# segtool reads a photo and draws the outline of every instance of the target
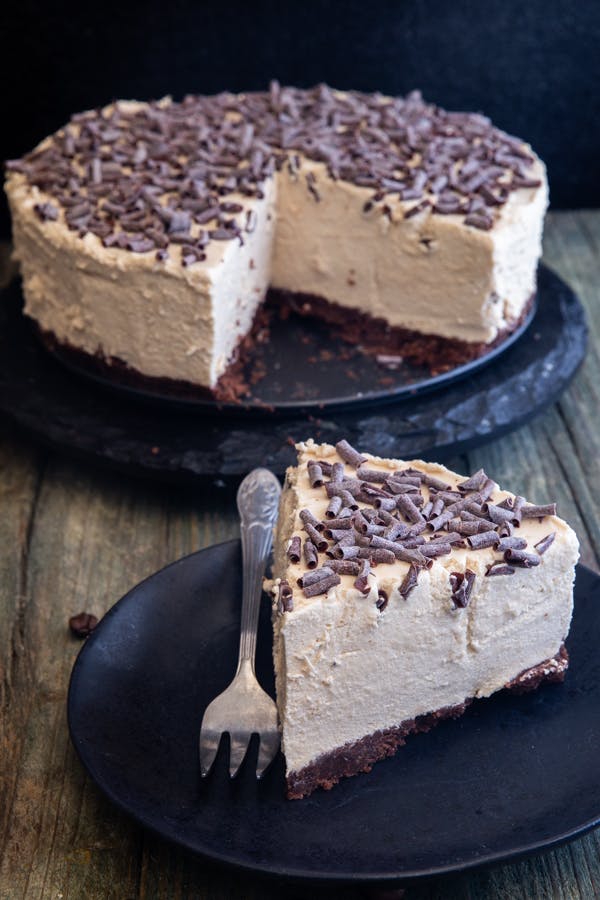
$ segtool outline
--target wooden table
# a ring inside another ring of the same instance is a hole
[[[104,799],[84,772],[68,739],[65,704],[70,669],[81,644],[67,632],[68,617],[82,610],[101,615],[135,583],[167,563],[198,548],[236,536],[238,531],[233,490],[221,488],[196,493],[128,479],[79,464],[3,431],[0,444],[0,899],[39,898],[50,900],[128,900],[132,898],[258,898],[342,896],[351,899],[379,894],[358,888],[322,891],[302,886],[284,886],[213,867],[143,831]],[[600,558],[600,522],[595,501],[600,490],[600,211],[550,214],[545,237],[545,261],[575,288],[587,309],[591,335],[588,359],[562,400],[526,428],[448,463],[463,473],[483,466],[502,484],[539,502],[557,500],[561,514],[574,526],[581,540],[583,563],[597,569]],[[564,847],[516,864],[408,888],[406,896],[414,900],[427,898],[497,900],[600,897],[600,830]]]

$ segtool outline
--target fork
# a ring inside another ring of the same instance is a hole
[[[240,517],[243,565],[243,585],[240,641],[237,671],[231,684],[208,705],[202,720],[200,734],[200,765],[202,778],[207,776],[216,757],[222,733],[230,733],[229,773],[232,778],[236,775],[246,754],[251,737],[256,733],[259,737],[259,748],[256,774],[259,779],[277,754],[280,741],[276,704],[259,684],[255,672],[255,661],[258,618],[265,566],[271,549],[273,527],[276,521],[281,488],[276,476],[267,469],[259,468],[250,472],[238,489],[237,504]]]

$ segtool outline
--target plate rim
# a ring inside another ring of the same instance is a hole
[[[471,872],[497,864],[513,862],[526,857],[555,848],[583,836],[600,824],[600,800],[598,816],[546,840],[513,847],[508,850],[484,854],[473,861],[397,872],[366,872],[341,874],[320,870],[306,871],[296,866],[243,862],[236,856],[206,848],[201,851],[182,836],[177,838],[161,830],[143,814],[134,811],[98,776],[92,763],[86,759],[83,742],[78,740],[73,723],[73,706],[78,674],[99,633],[103,623],[118,614],[119,610],[139,588],[160,574],[194,557],[200,557],[225,548],[241,547],[240,539],[235,538],[199,549],[183,556],[150,574],[132,587],[110,607],[78,652],[70,674],[67,696],[67,723],[70,740],[83,767],[96,786],[109,801],[132,820],[164,840],[216,865],[273,879],[283,878],[306,883],[353,884],[403,884]],[[575,572],[581,571],[600,581],[600,574],[579,562]]]

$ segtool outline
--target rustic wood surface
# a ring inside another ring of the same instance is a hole
[[[238,535],[233,491],[221,487],[197,493],[131,480],[73,462],[4,430],[0,436],[0,899],[115,900],[173,898],[227,898],[376,897],[380,893],[355,887],[335,891],[273,883],[215,868],[143,831],[107,802],[85,774],[68,740],[65,704],[69,673],[81,644],[67,632],[68,617],[84,609],[100,616],[134,584],[170,561],[199,548]],[[526,428],[449,463],[463,473],[483,465],[498,481],[537,501],[557,500],[562,515],[575,527],[582,542],[582,561],[596,570],[600,559],[600,521],[594,505],[600,488],[600,211],[550,214],[545,236],[545,260],[575,288],[587,308],[591,338],[587,361],[562,400]],[[600,896],[600,829],[564,847],[515,864],[409,887],[405,895],[412,900],[591,898]],[[5,247],[0,254],[0,267],[7,272]]]

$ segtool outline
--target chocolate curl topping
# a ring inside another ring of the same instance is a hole
[[[473,549],[482,549],[486,547],[494,546],[499,543],[499,537],[495,531],[486,531],[473,534],[467,537],[467,544]]]
[[[479,489],[479,492],[482,502],[488,499],[491,495],[496,489],[496,483],[492,479],[488,478],[483,487]]]
[[[495,505],[486,503],[483,508],[487,513],[490,519],[494,524],[498,525],[502,524],[506,521],[512,521],[514,518],[514,514],[512,510]]]
[[[319,531],[323,529],[323,524],[317,520],[310,510],[306,509],[302,509],[299,513],[300,518],[305,527],[308,524]]]
[[[343,481],[345,477],[345,472],[344,467],[342,463],[337,462],[332,465],[330,474],[331,482],[338,483]]]
[[[458,520],[453,526],[453,530],[463,535],[473,535],[485,532],[494,531],[494,524],[490,522],[486,522],[482,520],[474,521],[462,521]]]
[[[328,567],[337,574],[342,575],[359,575],[360,571],[360,563],[354,559],[342,560],[334,559],[328,562]]]
[[[554,503],[544,505],[530,505],[522,506],[520,510],[522,519],[531,518],[541,518],[552,515],[556,515],[556,504]]]
[[[382,564],[393,564],[396,558],[394,553],[390,550],[383,548],[361,548],[358,555],[362,559],[368,559],[373,565]]]
[[[336,443],[336,449],[340,457],[347,463],[355,468],[358,468],[364,464],[367,460],[344,439]]]
[[[354,582],[354,586],[357,590],[365,595],[370,592],[370,585],[368,580],[368,576],[370,571],[370,564],[368,559],[363,559],[361,562],[361,568],[358,576]]]
[[[333,569],[328,566],[323,567],[304,574],[297,580],[298,585],[303,588],[307,587],[313,584],[328,578],[333,574],[334,574]]]
[[[418,577],[420,569],[413,564],[411,564],[399,588],[399,592],[404,599],[406,600],[410,593],[416,586],[418,581]]]
[[[455,608],[465,608],[469,603],[475,580],[475,573],[467,568],[464,573],[454,572],[450,574],[450,584],[452,592],[452,598]]]
[[[459,491],[464,492],[479,491],[486,484],[488,477],[482,468],[465,481],[461,482],[457,487]]]
[[[400,494],[397,498],[396,503],[397,507],[408,521],[412,523],[418,523],[424,521],[423,517],[414,502],[407,495]]]
[[[426,557],[435,558],[452,553],[452,547],[450,543],[439,540],[440,541],[430,542],[419,548],[419,552]]]
[[[544,554],[555,540],[556,534],[555,532],[551,532],[534,545],[537,551],[540,556]]]
[[[390,541],[395,541],[404,538],[408,535],[410,530],[408,526],[401,522],[393,520],[386,528],[383,536]]]
[[[346,545],[339,543],[333,548],[333,556],[337,559],[351,559],[358,558],[360,549],[357,545],[349,544]]]
[[[387,512],[391,512],[397,508],[396,503],[396,498],[377,497],[374,502],[375,507],[379,510],[383,510]]]
[[[290,541],[287,552],[287,556],[291,563],[295,564],[300,561],[301,549],[301,540],[299,536],[294,536]]]
[[[311,487],[316,488],[323,486],[323,473],[321,468],[318,464],[314,463],[308,463],[308,475]]]
[[[309,570],[315,569],[318,563],[318,558],[317,549],[311,540],[307,539],[304,542],[303,551],[305,562]]]
[[[422,482],[430,488],[440,491],[451,491],[451,486],[447,483],[437,478],[426,473],[422,473]]]
[[[324,552],[327,548],[328,544],[326,539],[320,534],[314,526],[307,522],[304,525],[304,529],[308,536],[319,552]]]
[[[331,475],[332,468],[332,464],[324,460],[318,460],[315,464],[319,465],[324,475],[329,476]]]
[[[527,542],[524,538],[509,536],[501,537],[497,548],[499,552],[504,553],[507,549],[522,550],[527,546]]]
[[[352,530],[353,526],[353,521],[351,517],[344,518],[330,519],[325,524],[323,534],[329,538],[334,538],[333,532],[338,531],[343,531]]]
[[[364,481],[376,483],[384,483],[390,474],[386,472],[368,469],[362,467],[357,470],[357,477]]]
[[[326,593],[333,587],[341,583],[341,579],[339,575],[332,573],[330,576],[324,579],[303,588],[304,595],[308,598]]]
[[[280,614],[293,611],[294,606],[293,601],[293,591],[289,584],[286,580],[282,580],[279,584],[278,591],[278,611]]]
[[[336,517],[339,513],[342,508],[343,502],[341,497],[338,495],[331,498],[325,513],[325,517],[332,519]]]
[[[500,561],[493,563],[487,567],[485,575],[487,576],[506,575],[511,575],[515,573],[515,569],[504,562]]]
[[[433,532],[439,530],[454,518],[452,510],[446,509],[443,513],[429,520],[427,524],[427,529]]]
[[[504,554],[504,559],[512,565],[524,568],[530,568],[539,565],[541,560],[539,554],[533,554],[520,550],[508,549]]]
[[[381,613],[388,605],[389,599],[387,592],[383,589],[379,587],[378,594],[378,598],[376,602],[376,606]]]

